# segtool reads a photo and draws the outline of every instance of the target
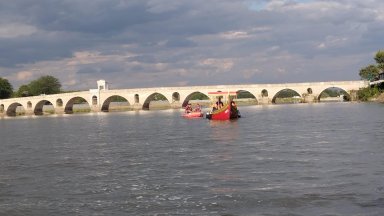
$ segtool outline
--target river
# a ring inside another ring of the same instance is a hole
[[[384,216],[384,105],[363,103],[319,103],[311,104],[277,105],[240,107],[242,118],[235,121],[216,122],[205,119],[182,119],[180,110],[170,110],[66,115],[58,116],[20,117],[0,119],[0,215],[12,216],[17,215],[100,215],[104,216],[121,215],[187,215],[252,216],[256,215],[271,216],[277,215],[304,216],[332,216],[347,215]]]

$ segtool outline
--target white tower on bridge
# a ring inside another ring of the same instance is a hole
[[[97,81],[98,89],[99,91],[104,90],[109,90],[109,88],[108,83],[104,80],[99,80]]]

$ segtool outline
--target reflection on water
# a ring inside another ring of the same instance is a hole
[[[204,119],[182,119],[180,110],[145,111],[114,113],[105,113],[5,119],[0,120],[0,215],[246,215],[383,215],[383,191],[384,117],[382,113],[384,106],[379,104],[330,104],[262,106],[240,107],[243,117],[235,121],[211,121]]]
[[[239,139],[239,134],[238,129],[239,131],[238,124],[238,120],[232,120],[230,121],[209,121],[210,129],[210,136],[212,140],[223,141],[235,140]]]

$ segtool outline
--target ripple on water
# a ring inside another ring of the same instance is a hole
[[[65,117],[7,120],[0,131],[0,215],[197,215],[231,216],[276,215],[370,215],[381,216],[384,205],[382,193],[383,160],[384,149],[382,143],[383,106],[371,104],[327,104],[304,106],[271,106],[267,107],[253,106],[240,108],[244,117],[237,121],[215,122],[199,119],[191,122],[180,117],[180,111],[123,113],[111,113],[107,115],[85,115]],[[366,118],[367,114],[375,116],[374,122]]]

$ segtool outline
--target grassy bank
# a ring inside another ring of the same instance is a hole
[[[382,84],[371,87],[364,88],[360,89],[357,93],[358,99],[360,101],[369,101],[384,102],[384,87],[383,82]]]

